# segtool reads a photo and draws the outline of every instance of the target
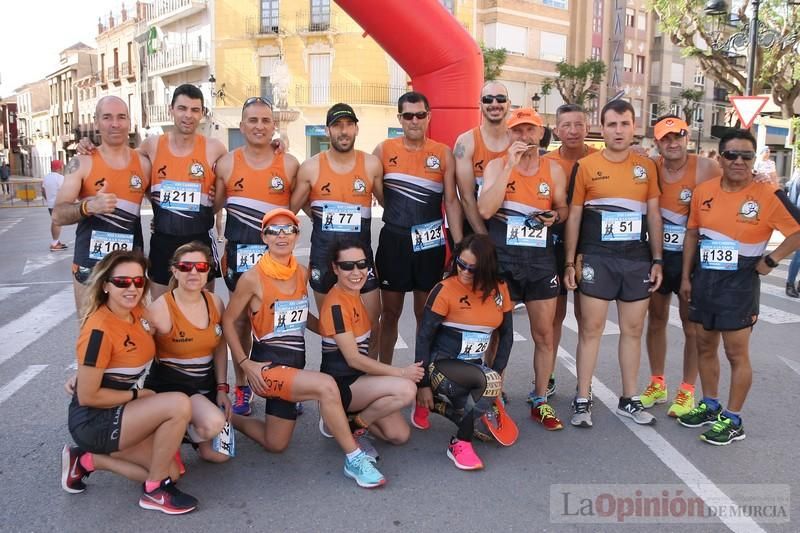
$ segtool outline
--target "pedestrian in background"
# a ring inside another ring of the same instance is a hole
[[[786,285],[786,292],[787,296],[794,298],[800,297],[800,291],[796,282],[798,273],[800,270],[800,251],[796,251],[789,266]],[[796,167],[791,180],[787,185],[787,193],[793,205],[800,207],[800,167]]]
[[[63,170],[63,163],[59,160],[53,160],[51,163],[51,172],[44,176],[42,183],[42,194],[47,204],[48,210],[51,215],[54,207],[57,194],[64,181]],[[67,250],[68,246],[60,241],[61,226],[53,223],[51,218],[51,224],[50,228],[51,234],[50,252]]]
[[[4,159],[0,161],[0,194],[5,197],[11,197],[11,192],[9,183],[10,175],[10,166],[8,162]]]

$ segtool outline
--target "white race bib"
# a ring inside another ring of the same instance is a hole
[[[738,266],[738,242],[734,241],[716,240],[702,240],[700,243],[700,264],[702,269],[713,270],[736,270]]]
[[[506,244],[512,246],[546,247],[547,243],[548,229],[545,225],[537,229],[532,229],[525,224],[526,217],[520,216],[508,216],[507,221]]]
[[[444,242],[443,221],[440,219],[432,222],[416,225],[411,228],[411,235],[414,253],[429,249],[444,246]]]
[[[602,241],[631,241],[640,240],[642,225],[642,214],[634,212],[616,212],[602,211],[601,238]]]
[[[220,433],[212,439],[212,447],[213,451],[232,457],[235,457],[235,433],[230,423],[227,420]]]
[[[160,192],[160,203],[162,208],[177,211],[182,211],[199,212],[202,193],[202,184],[193,182],[181,182],[168,180],[162,182]]]
[[[462,360],[479,359],[481,358],[488,348],[491,335],[487,333],[475,332],[462,332],[462,344],[457,358]]]
[[[684,226],[669,224],[664,224],[664,228],[663,249],[667,251],[675,251],[679,252],[683,250],[683,246],[685,237],[686,229]]]
[[[347,232],[360,232],[361,228],[361,210],[359,206],[348,204],[327,204],[323,206],[322,221],[322,231]]]
[[[89,258],[95,260],[100,260],[109,253],[118,250],[131,251],[133,248],[134,236],[130,234],[107,232],[93,230],[91,234],[89,249]]]
[[[299,300],[276,301],[274,305],[274,321],[273,328],[275,333],[286,333],[292,331],[298,331],[303,332],[305,328],[307,319],[309,306],[307,297]]]
[[[237,244],[236,257],[236,266],[235,270],[237,273],[241,273],[245,272],[254,266],[261,258],[267,249],[267,246],[262,244],[260,245],[256,244],[252,245],[244,244]]]

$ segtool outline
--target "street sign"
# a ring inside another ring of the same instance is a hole
[[[769,96],[730,96],[729,99],[737,114],[743,129],[749,129],[760,112],[769,100]]]

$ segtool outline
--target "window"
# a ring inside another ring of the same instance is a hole
[[[649,125],[654,126],[657,120],[660,115],[660,102],[652,102],[650,105],[650,110]]]
[[[451,14],[455,15],[455,0],[439,0],[439,1]]]
[[[263,34],[271,34],[278,33],[279,27],[279,0],[261,0],[261,10],[260,33]]]
[[[543,5],[556,8],[562,9],[566,9],[568,8],[567,4],[567,0],[542,0]]]
[[[681,116],[682,107],[676,102],[672,102],[670,105],[669,112],[674,115]]]
[[[640,120],[643,114],[643,99],[633,99],[631,103],[634,109],[634,114],[637,120]]]
[[[556,62],[564,60],[566,56],[567,42],[567,36],[563,34],[559,34],[546,32],[540,32],[540,49],[539,58],[544,60]]]
[[[594,0],[593,7],[592,30],[595,33],[602,33],[603,15],[603,0]]]
[[[524,82],[516,81],[509,81],[503,80],[502,83],[507,87],[510,102],[516,106],[526,107],[531,105],[530,100],[526,101],[526,87]]]
[[[595,60],[599,60],[601,57],[601,48],[599,47],[592,47],[591,54],[591,58]]]
[[[310,54],[309,59],[310,73],[309,71],[310,89],[310,104],[315,105],[326,105],[329,103],[331,58],[330,54]]]
[[[491,48],[505,48],[509,54],[523,55],[527,55],[528,45],[527,29],[524,27],[511,25],[503,23],[492,23],[484,25],[484,40],[487,46]]]
[[[633,55],[626,52],[623,56],[623,61],[624,71],[627,72],[632,72],[633,66]]]
[[[635,27],[635,10],[631,8],[626,8],[625,13],[625,23],[627,27],[631,27],[631,28]]]
[[[712,114],[711,125],[722,125],[724,121],[725,114],[725,110],[723,107],[715,106],[712,109]]]
[[[699,125],[699,123],[704,121],[704,107],[701,105],[699,105],[694,109],[693,118],[694,123]]]
[[[636,59],[636,68],[635,72],[638,74],[644,74],[645,72],[645,57],[637,54]]]
[[[682,87],[684,79],[684,65],[680,63],[674,63],[674,61],[671,65],[670,84],[671,87]]]
[[[310,25],[309,29],[312,31],[323,31],[328,29],[330,25],[330,0],[310,0],[311,17],[310,18]]]
[[[705,84],[705,75],[701,68],[697,67],[695,71],[694,80],[694,84],[697,86],[704,86]]]
[[[260,58],[259,70],[260,78],[260,88],[259,95],[273,103],[274,76],[279,59],[279,57],[277,56],[264,56]]]
[[[642,11],[637,12],[636,25],[636,29],[642,31],[646,31],[647,27],[647,14]]]

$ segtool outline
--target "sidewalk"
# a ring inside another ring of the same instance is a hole
[[[41,179],[17,175],[11,175],[8,184],[11,191],[10,195],[4,194],[0,194],[0,208],[17,207],[43,207],[46,205],[41,193]]]

